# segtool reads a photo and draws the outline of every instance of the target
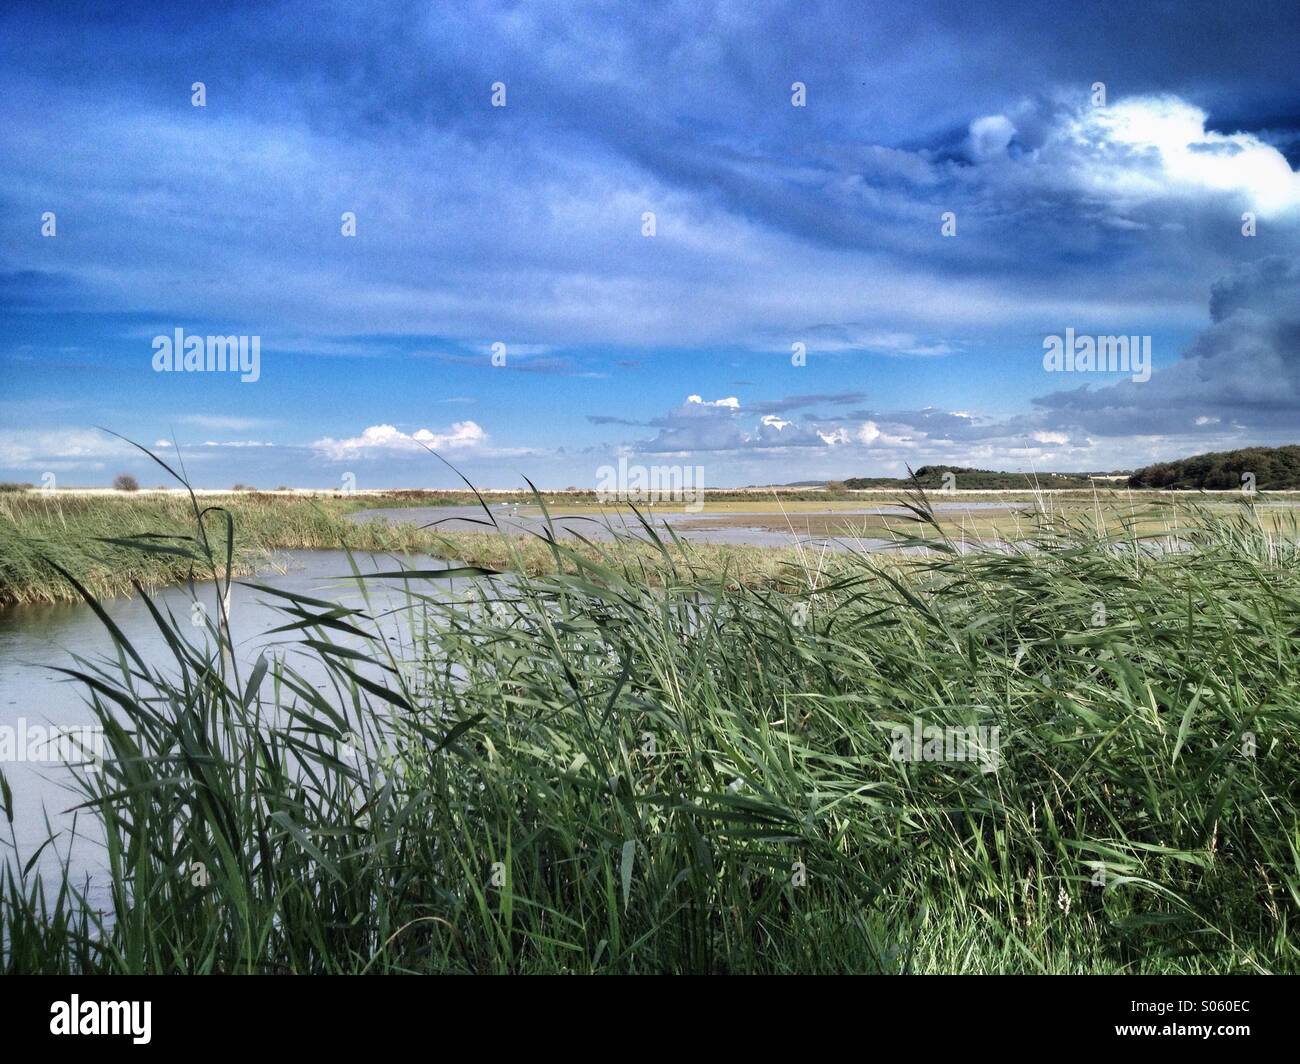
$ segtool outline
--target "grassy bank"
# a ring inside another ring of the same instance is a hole
[[[87,496],[31,493],[0,495],[0,604],[67,601],[76,593],[48,562],[52,561],[75,575],[88,589],[101,598],[130,592],[135,581],[150,589],[183,582],[195,568],[192,559],[175,553],[141,553],[123,542],[142,533],[158,536],[189,536],[196,530],[190,498],[177,494]],[[203,524],[211,535],[223,540],[226,513],[238,530],[233,553],[234,572],[243,576],[275,549],[334,547],[347,535],[356,549],[399,550],[413,543],[412,530],[364,525],[350,529],[343,515],[356,507],[349,499],[291,498],[235,494],[204,498],[202,504],[219,508],[208,514]],[[200,566],[195,578],[205,578]]]
[[[129,594],[137,583],[149,590],[206,576],[190,557],[163,551],[143,553],[127,542],[146,528],[155,536],[189,536],[194,520],[190,497],[180,493],[98,494],[0,493],[0,604],[75,601],[76,592],[49,562],[55,562],[100,598]],[[393,492],[366,494],[223,493],[199,495],[205,527],[212,536],[223,536],[227,515],[234,528],[233,574],[247,577],[279,550],[346,548],[364,552],[425,553],[496,568],[513,567],[530,576],[554,571],[554,553],[536,537],[440,531],[410,523],[356,522],[347,517],[360,510],[478,503],[472,492]],[[1210,507],[1226,516],[1242,509],[1275,536],[1300,536],[1295,508],[1250,510],[1239,495],[1229,498],[1120,492],[1079,496],[1031,496],[934,495],[936,524],[944,535],[963,542],[1032,540],[1038,530],[1034,512],[1050,514],[1055,521],[1088,523],[1094,531],[1117,535],[1177,535],[1190,513]],[[821,537],[904,540],[914,532],[912,516],[851,514],[853,509],[896,505],[898,494],[890,498],[825,501],[811,498],[713,499],[682,528],[755,528],[789,537],[790,549],[698,544],[689,549],[690,567],[699,574],[726,575],[758,587],[792,587],[790,572],[806,565],[814,548],[798,550],[796,541]],[[552,513],[636,522],[626,507],[610,509],[590,499],[540,496],[518,512],[540,516],[542,504]],[[963,502],[1020,503],[1028,509],[963,510]],[[646,558],[654,549],[632,545],[627,548]],[[578,544],[574,548],[591,560],[598,552]],[[663,509],[645,508],[651,520]]]
[[[0,605],[77,601],[77,592],[50,562],[57,563],[100,599],[131,593],[137,583],[147,590],[211,577],[206,567],[188,555],[161,551],[141,552],[130,540],[145,531],[162,547],[194,534],[195,520],[190,498],[176,494],[86,496],[29,494],[0,495]],[[346,515],[368,509],[433,504],[425,493],[389,493],[382,495],[291,496],[245,493],[200,496],[200,506],[213,508],[203,519],[207,534],[224,543],[227,514],[234,530],[230,572],[244,578],[268,561],[276,550],[345,549],[361,552],[425,553],[496,568],[511,567],[535,576],[555,569],[555,554],[535,536],[445,532],[411,523],[350,522]],[[786,585],[789,566],[800,562],[799,550],[757,550],[741,547],[701,545],[691,548],[691,567],[712,574],[728,574],[759,586]],[[630,547],[636,555],[649,558],[657,554],[652,546]],[[598,553],[579,544],[576,549],[590,559]],[[217,569],[225,573],[224,554]]]
[[[81,777],[89,815],[103,820],[114,887],[107,918],[78,905],[77,884],[43,885],[11,853],[0,886],[0,968],[7,971],[580,972],[959,971],[1248,972],[1300,970],[1294,922],[1300,917],[1300,840],[1297,836],[1300,676],[1293,645],[1300,618],[1300,556],[1247,515],[1198,514],[1180,531],[1193,549],[1175,558],[1058,518],[1020,552],[958,556],[933,527],[935,553],[906,572],[870,556],[833,558],[833,570],[802,569],[796,594],[706,576],[674,545],[549,546],[552,572],[502,582],[483,576],[475,602],[452,606],[422,592],[442,582],[429,572],[409,577],[409,637],[400,648],[378,636],[376,616],[299,597],[282,604],[330,682],[323,690],[278,660],[241,675],[222,653],[195,654],[175,635],[173,659],[77,665],[108,733],[102,771]],[[909,758],[890,727],[998,728],[995,759]],[[362,648],[338,646],[342,624]]]

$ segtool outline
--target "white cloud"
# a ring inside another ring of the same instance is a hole
[[[311,445],[319,454],[331,460],[343,460],[352,458],[390,455],[404,453],[427,454],[426,447],[436,451],[474,449],[481,448],[488,439],[487,433],[474,421],[468,420],[456,423],[447,431],[438,434],[423,427],[410,435],[390,424],[369,426],[358,436],[346,439],[322,438]]]
[[[854,436],[861,443],[868,446],[884,445],[893,446],[906,446],[909,441],[902,437],[890,434],[880,428],[874,420],[866,420]]]
[[[1088,108],[1064,122],[1043,148],[1039,158],[1068,164],[1067,174],[1085,190],[1131,203],[1174,198],[1201,198],[1208,194],[1235,193],[1260,214],[1273,215],[1300,206],[1300,175],[1292,171],[1283,153],[1251,133],[1221,133],[1206,129],[1206,112],[1176,96],[1132,97],[1108,107]]]
[[[0,466],[18,468],[46,461],[72,461],[85,462],[140,453],[127,443],[100,431],[92,429],[68,428],[39,432],[11,430],[0,431]]]
[[[852,323],[834,326],[819,326],[806,331],[809,351],[815,353],[831,353],[861,351],[886,355],[931,356],[953,354],[957,347],[946,341],[920,338],[912,332],[871,329]]]
[[[969,129],[969,143],[972,153],[976,158],[985,159],[1006,154],[1007,149],[1016,133],[1016,129],[1012,122],[1004,115],[991,115],[978,118],[971,122]]]

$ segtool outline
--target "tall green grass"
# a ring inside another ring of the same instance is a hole
[[[194,559],[174,553],[123,550],[121,541],[146,530],[155,535],[182,536],[193,530],[193,508],[190,496],[173,494],[93,496],[31,493],[0,495],[0,604],[67,601],[76,594],[47,562],[52,561],[71,572],[100,598],[129,593],[137,582],[151,589],[203,577],[202,566],[195,570]],[[204,499],[235,522],[239,530],[232,557],[233,570],[245,575],[266,562],[274,550],[336,547],[344,541],[357,550],[414,550],[427,547],[431,540],[412,525],[390,525],[380,522],[348,522],[345,515],[371,505],[392,504],[388,496],[289,497],[257,494],[234,494]]]
[[[1011,550],[962,552],[940,534],[922,496],[912,503],[926,556],[908,565],[853,554],[789,569],[786,592],[752,587],[647,526],[637,543],[570,545],[541,538],[554,572],[503,578],[485,570],[408,570],[400,646],[386,638],[384,602],[351,608],[279,592],[286,627],[329,679],[324,689],[280,659],[239,671],[218,618],[207,651],[193,650],[170,617],[157,615],[172,657],[146,662],[105,617],[113,658],[69,665],[106,730],[109,754],[101,772],[80,775],[84,808],[105,830],[112,905],[100,914],[69,876],[42,879],[14,853],[0,876],[0,969],[12,972],[1296,972],[1300,891],[1297,755],[1300,750],[1300,557],[1248,510],[1230,517],[1182,510],[1175,547],[1044,514],[1035,537]],[[969,762],[908,762],[892,758],[889,725],[997,725],[1002,741],[997,772]],[[222,579],[228,525],[193,501],[193,538],[167,541]]]

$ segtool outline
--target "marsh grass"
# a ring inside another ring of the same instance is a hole
[[[77,592],[49,562],[54,561],[100,599],[132,593],[137,583],[151,591],[205,577],[189,558],[163,552],[141,553],[121,544],[144,527],[156,535],[185,536],[194,519],[190,497],[183,493],[88,495],[23,491],[0,495],[0,605],[81,601]],[[234,574],[245,577],[273,563],[278,551],[343,548],[359,552],[430,553],[495,568],[514,566],[526,576],[554,572],[557,556],[534,536],[506,533],[483,522],[490,534],[442,531],[435,522],[354,521],[348,518],[360,510],[476,504],[473,490],[298,494],[247,492],[200,495],[203,503],[230,515],[236,531],[231,563]],[[817,564],[815,540],[829,537],[863,545],[880,540],[904,546],[912,533],[910,517],[840,514],[815,491],[792,498],[775,493],[764,500],[755,492],[715,492],[708,497],[736,515],[707,527],[758,527],[789,534],[789,548],[694,543],[689,547],[693,570],[715,577],[723,574],[757,588],[799,589],[801,580],[791,574]],[[1099,490],[1092,492],[1021,492],[1019,498],[1031,504],[1029,512],[935,511],[935,534],[966,544],[1035,541],[1044,515],[1054,520],[1088,519],[1098,534],[1159,537],[1176,528],[1184,510],[1225,515],[1244,509],[1254,515],[1250,526],[1269,530],[1279,539],[1294,535],[1297,510],[1248,507],[1243,497],[1178,495]],[[598,506],[588,492],[551,497],[536,492],[529,513],[546,506],[547,511],[602,524],[616,516],[620,527],[638,524],[631,508]],[[659,549],[645,538],[622,536],[622,551],[654,563]],[[569,547],[592,561],[601,557],[592,545],[576,540]],[[859,497],[853,507],[896,502],[892,497],[871,502]],[[977,501],[978,495],[942,496],[943,500]],[[646,566],[647,579],[657,579],[658,563]]]
[[[188,495],[103,496],[21,494],[0,496],[0,605],[81,601],[78,593],[50,562],[75,575],[98,599],[131,594],[138,584],[151,591],[209,577],[191,558],[173,554],[136,552],[121,543],[145,528],[157,535],[184,536],[193,526],[193,509]],[[436,505],[449,499],[424,493],[361,494],[309,497],[248,493],[199,497],[231,516],[236,532],[231,561],[234,575],[246,577],[271,563],[279,551],[342,548],[361,553],[427,553],[460,558],[488,567],[517,566],[519,572],[532,576],[554,570],[557,556],[535,537],[494,530],[489,536],[478,532],[442,532],[426,523],[347,520],[357,510],[405,505]],[[789,566],[797,557],[796,550],[698,544],[693,555],[696,566],[764,586],[789,586]],[[660,553],[651,543],[625,541],[625,550],[650,561]],[[594,559],[600,555],[586,544],[575,541],[572,550]]]
[[[180,554],[136,551],[123,542],[146,528],[154,535],[183,536],[194,532],[194,503],[191,495],[161,494],[104,497],[31,493],[0,495],[0,604],[77,600],[78,595],[50,562],[76,575],[86,588],[100,598],[130,593],[137,583],[149,589],[211,577],[197,559]],[[205,504],[230,517],[240,532],[232,547],[232,571],[245,576],[267,562],[274,550],[334,547],[345,541],[357,551],[417,550],[429,540],[412,526],[347,522],[344,515],[374,500],[366,496],[300,498],[243,493],[204,498]]]
[[[284,660],[263,658],[243,676],[215,620],[210,651],[194,650],[165,615],[155,617],[172,651],[168,661],[144,661],[104,615],[111,656],[67,665],[106,730],[108,754],[100,772],[78,774],[83,815],[102,823],[111,902],[101,913],[69,876],[40,878],[29,854],[10,854],[0,878],[0,970],[56,972],[1230,972],[1296,972],[1300,873],[1298,796],[1300,575],[1296,547],[1248,511],[1227,516],[1188,510],[1162,539],[1105,531],[1075,515],[1041,513],[1032,539],[1001,551],[962,552],[915,495],[911,541],[929,552],[904,564],[870,555],[795,557],[778,588],[757,586],[650,527],[606,545],[537,538],[551,571],[532,575],[509,537],[497,544],[512,577],[465,565],[405,570],[398,612],[377,598],[358,608],[276,591],[287,630],[330,680],[322,690]],[[889,725],[997,725],[1001,767],[893,759]],[[235,543],[197,532],[180,546],[219,582]],[[192,502],[195,528],[234,526]],[[398,646],[382,630],[398,617],[407,633]]]

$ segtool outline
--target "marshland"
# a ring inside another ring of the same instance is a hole
[[[783,513],[790,533],[783,550],[693,540],[689,526],[627,507],[616,519],[581,501],[536,495],[504,509],[495,498],[291,497],[276,495],[0,496],[0,619],[73,610],[88,635],[36,662],[103,732],[103,755],[76,766],[44,766],[43,816],[31,818],[32,766],[0,765],[9,838],[0,873],[0,969],[9,972],[1296,972],[1300,881],[1295,762],[1300,735],[1300,570],[1293,512],[1266,499],[1025,496],[1015,508],[941,510],[948,501],[920,492],[832,517],[817,500],[737,501],[716,507],[772,530]],[[895,733],[931,727],[997,729],[998,764],[900,757]],[[23,696],[7,661],[6,721]],[[418,507],[419,520],[374,518],[393,507]]]
[[[1300,974],[1300,80],[1298,3],[902,3],[273,3],[145,6],[6,2],[0,16],[0,974]],[[1255,1002],[1245,1030],[1213,1020],[1204,1036],[1268,1032],[1267,981],[1174,996],[1114,983],[980,1004],[978,986],[886,994],[891,1018],[923,1031],[936,1015],[999,1016],[998,1044],[1029,1040],[1035,1019],[1090,1039],[1145,1035],[1134,1001]],[[214,1027],[212,997],[152,984],[159,1045]],[[9,1010],[45,1038],[45,982]],[[334,1039],[340,1024],[293,1024],[289,1037]],[[349,1025],[372,1052],[374,1022]]]

